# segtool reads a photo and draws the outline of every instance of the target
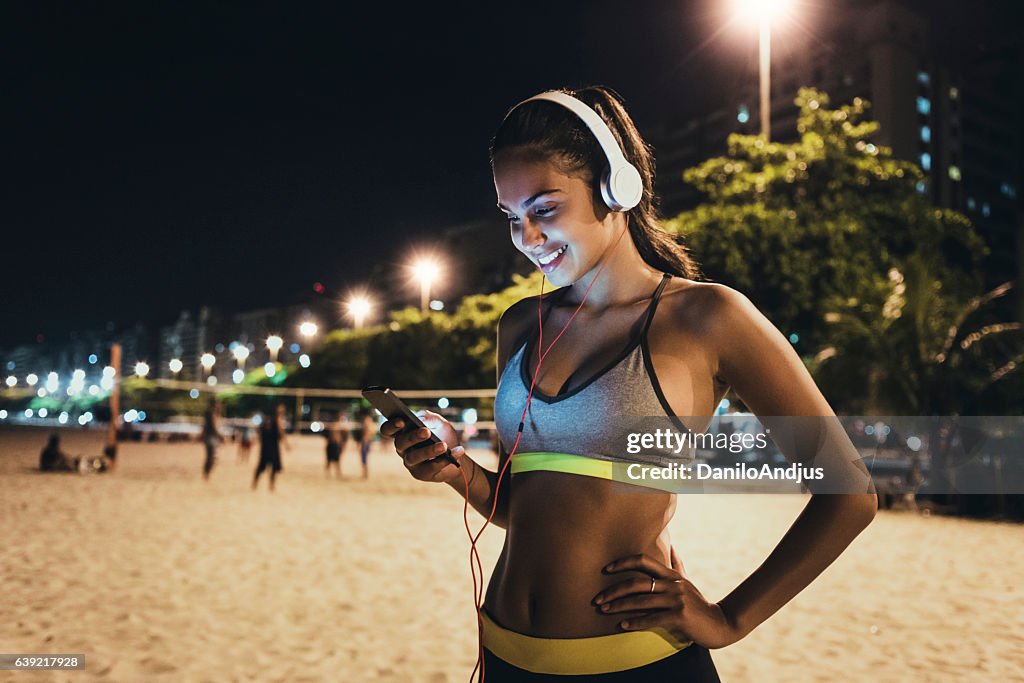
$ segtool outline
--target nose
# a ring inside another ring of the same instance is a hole
[[[524,251],[531,251],[543,244],[547,241],[547,237],[542,231],[537,223],[525,217],[522,221],[520,240]]]

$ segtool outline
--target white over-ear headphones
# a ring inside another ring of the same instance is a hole
[[[600,116],[586,104],[572,96],[560,91],[547,91],[527,99],[513,107],[513,110],[529,101],[542,100],[554,102],[573,112],[588,128],[601,146],[609,165],[600,180],[600,188],[603,200],[612,211],[623,212],[630,210],[639,204],[643,193],[643,182],[639,172],[625,157],[609,128]]]

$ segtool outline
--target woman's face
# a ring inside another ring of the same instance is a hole
[[[508,216],[512,241],[516,247],[544,272],[551,284],[557,287],[571,284],[595,267],[610,244],[614,229],[614,214],[601,204],[596,204],[589,181],[578,175],[566,175],[558,164],[529,150],[511,148],[497,153],[494,158],[493,172],[499,208]]]

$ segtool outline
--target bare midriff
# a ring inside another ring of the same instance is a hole
[[[640,612],[602,613],[592,600],[600,591],[616,583],[636,577],[649,581],[649,575],[635,571],[604,573],[603,568],[612,561],[634,554],[647,554],[669,567],[670,542],[667,527],[675,508],[674,495],[599,478],[557,472],[534,471],[517,474],[512,483],[505,543],[487,589],[483,607],[500,626],[528,635],[551,638],[575,638],[621,633],[619,622]]]

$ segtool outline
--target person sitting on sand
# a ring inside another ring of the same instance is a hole
[[[58,434],[54,433],[49,438],[47,445],[42,451],[40,455],[39,469],[44,472],[57,471],[74,471],[78,469],[74,458],[63,453],[60,448],[60,438]]]

